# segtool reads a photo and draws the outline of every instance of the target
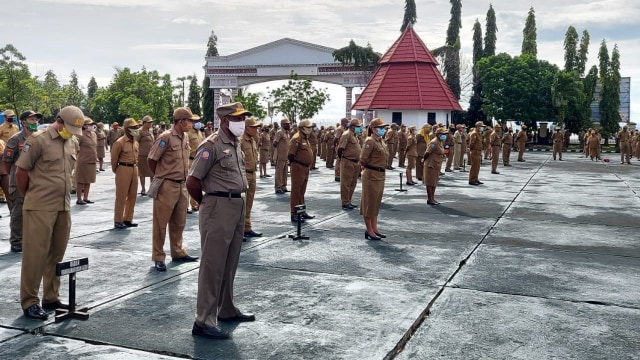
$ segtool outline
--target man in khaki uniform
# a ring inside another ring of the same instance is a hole
[[[0,126],[0,142],[6,144],[9,139],[14,135],[20,131],[19,127],[14,123],[16,115],[13,110],[8,109],[4,111],[5,120]],[[6,198],[3,190],[0,188],[0,203],[6,203]]]
[[[408,135],[406,125],[402,124],[398,133],[398,167],[405,168],[407,142]]]
[[[134,118],[126,118],[123,124],[125,135],[117,139],[111,147],[111,166],[112,170],[115,174],[115,182],[116,188],[115,195],[114,218],[114,227],[117,229],[125,229],[129,227],[136,227],[139,225],[132,222],[134,213],[134,209],[137,196],[138,176],[137,165],[139,150],[139,145],[136,138],[139,134],[139,124]]]
[[[188,197],[185,182],[188,171],[188,162],[190,151],[188,133],[193,126],[195,115],[187,108],[182,107],[174,110],[173,117],[174,125],[171,129],[160,134],[151,147],[147,161],[150,169],[155,176],[149,190],[149,196],[154,197],[153,206],[152,260],[157,271],[166,271],[164,246],[168,224],[169,229],[170,251],[173,262],[191,262],[196,261],[197,257],[189,256],[183,246],[183,233],[186,222],[186,216],[188,204]]]
[[[245,121],[245,127],[244,134],[240,137],[241,143],[241,149],[244,155],[245,167],[248,188],[246,196],[245,224],[244,229],[244,237],[259,237],[263,234],[252,230],[251,216],[251,212],[256,190],[256,175],[258,156],[257,145],[254,139],[258,134],[258,130],[262,125],[253,117],[248,117]]]
[[[195,159],[187,179],[187,187],[190,194],[200,204],[199,221],[201,239],[202,257],[199,273],[195,321],[192,330],[193,335],[214,339],[226,339],[231,336],[217,326],[218,321],[255,321],[254,314],[242,313],[234,304],[233,297],[234,291],[233,286],[241,249],[245,218],[245,201],[242,195],[248,188],[244,161],[238,137],[243,135],[245,124],[245,116],[252,116],[240,103],[232,103],[220,106],[216,111],[220,119],[220,129],[200,145]]]
[[[287,152],[290,138],[289,133],[290,127],[290,123],[289,119],[285,118],[281,120],[281,128],[278,130],[273,138],[274,155],[276,158],[275,188],[275,194],[282,194],[288,192],[287,187],[288,168],[287,170]]]
[[[513,144],[513,131],[511,127],[509,127],[507,132],[505,132],[502,138],[502,148],[503,166],[507,167],[510,166],[510,155]]]
[[[515,141],[517,145],[518,151],[518,157],[517,161],[520,162],[526,162],[523,158],[524,153],[525,149],[526,143],[528,139],[526,131],[527,127],[523,124],[521,130],[517,133]]]
[[[37,131],[38,122],[42,115],[33,111],[29,110],[24,112],[19,116],[23,127],[22,131],[14,135],[7,141],[2,158],[3,162],[2,167],[6,174],[9,174],[8,197],[8,203],[10,211],[10,250],[13,252],[22,252],[23,218],[23,209],[24,197],[18,190],[16,180],[16,163],[22,151],[24,144],[28,138],[30,136]]]
[[[124,133],[123,130],[119,127],[119,123],[117,122],[113,122],[109,131],[107,138],[107,143],[111,148],[115,142],[121,137],[125,134]]]
[[[617,135],[619,141],[620,147],[621,164],[627,163],[630,164],[631,155],[630,138],[630,134],[626,125],[625,125],[621,131]],[[555,140],[554,142],[554,161],[555,159]]]
[[[340,163],[341,169],[340,184],[341,204],[343,209],[348,210],[358,207],[352,204],[352,197],[358,182],[358,177],[360,173],[359,158],[361,151],[361,146],[357,136],[363,132],[363,128],[359,119],[351,119],[348,130],[343,133],[339,141],[337,153],[339,158],[341,159]]]
[[[455,126],[451,125],[447,134],[447,138],[444,144],[444,151],[447,158],[445,168],[445,172],[451,172],[453,171],[451,167],[455,156],[455,140],[454,136],[456,131]]]
[[[204,136],[207,137],[214,133],[213,123],[210,120],[209,123],[208,121],[204,130]]]
[[[469,143],[471,166],[469,173],[469,185],[479,185],[484,184],[479,181],[479,174],[480,166],[482,159],[482,150],[483,148],[482,133],[484,130],[485,124],[481,121],[476,121],[474,130],[473,130],[470,135]]]
[[[466,152],[467,146],[467,142],[465,130],[465,124],[458,124],[456,128],[457,130],[454,135],[454,170],[461,170],[464,164],[464,155]]]
[[[560,127],[556,127],[554,132],[551,138],[552,138],[553,146],[553,160],[556,160],[556,156],[559,155],[559,160],[562,161],[562,152],[564,139],[564,135],[561,131]]]
[[[348,129],[350,119],[344,118],[340,119],[340,124],[338,124],[334,134],[334,158],[335,162],[334,171],[335,181],[338,182],[340,181],[340,159],[337,155],[337,150],[339,141],[344,131]]]
[[[270,124],[269,132],[269,136],[271,140],[275,139],[276,134],[279,129],[279,126],[277,122],[276,123]],[[272,167],[276,167],[276,154],[275,147],[270,147],[270,163]]]
[[[267,165],[270,161],[270,152],[272,148],[272,144],[271,139],[269,133],[269,128],[265,124],[260,130],[259,142],[258,143],[259,150],[259,154],[260,178],[271,177],[271,175],[267,174]]]
[[[494,129],[491,133],[489,140],[489,142],[491,149],[491,163],[492,169],[491,174],[500,174],[497,170],[498,163],[501,146],[502,132],[502,128],[500,123],[495,125]]]
[[[490,160],[492,152],[490,143],[490,139],[492,132],[492,127],[487,125],[482,133],[483,139],[484,159],[486,160]]]
[[[308,136],[309,144],[310,142],[314,155],[314,157],[312,162],[310,166],[310,170],[317,170],[316,163],[316,159],[318,151],[317,146],[318,148],[318,129],[315,123],[312,124],[313,127],[312,131]]]
[[[397,151],[398,138],[397,133],[397,125],[394,123],[392,123],[389,131],[385,135],[385,141],[387,145],[389,152],[389,157],[387,163],[387,170],[393,170],[392,163],[393,165],[393,160]]]
[[[139,133],[138,144],[139,142],[138,167],[138,174],[140,181],[141,189],[140,196],[146,196],[146,177],[152,179],[154,175],[148,165],[147,157],[154,142],[155,138],[151,131],[151,127],[153,123],[153,119],[148,115],[143,117],[142,122],[142,126]]]
[[[190,168],[196,154],[197,147],[204,140],[202,133],[199,129],[202,125],[200,121],[200,116],[197,114],[193,114],[193,126],[188,132],[188,141],[190,149],[189,160],[189,164],[188,168]],[[188,208],[187,212],[190,214],[194,211],[198,211],[198,204],[193,198],[189,197],[189,202],[191,207],[190,211]]]
[[[23,214],[23,249],[21,270],[20,301],[25,316],[36,319],[44,320],[48,317],[43,309],[69,308],[67,304],[62,304],[59,299],[60,278],[55,275],[55,267],[64,257],[69,237],[71,225],[70,204],[70,186],[72,182],[72,170],[76,157],[75,146],[70,139],[74,136],[81,136],[85,116],[80,109],[74,106],[68,106],[60,110],[54,123],[45,130],[36,132],[26,140],[16,164],[16,183],[18,191],[24,195]],[[38,294],[41,282],[43,283],[42,308]]]
[[[310,165],[313,160],[313,151],[308,139],[309,136],[312,132],[313,126],[310,120],[301,120],[299,126],[299,130],[291,139],[289,143],[287,157],[291,165],[291,193],[290,200],[291,220],[296,222],[296,213],[295,206],[305,204],[304,196],[306,191],[309,174]],[[301,215],[303,219],[309,219],[314,218],[305,212]]]

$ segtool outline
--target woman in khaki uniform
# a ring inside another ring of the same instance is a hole
[[[86,118],[82,127],[82,135],[79,139],[79,150],[76,162],[76,168],[75,172],[76,182],[77,205],[86,205],[94,202],[88,199],[88,195],[90,188],[90,184],[96,181],[97,142],[97,137],[93,129],[94,122],[91,118]]]
[[[430,137],[429,133],[433,127],[426,123],[425,123],[420,131],[416,136],[417,156],[422,156],[426,151],[427,145],[430,141]],[[418,161],[416,163],[416,176],[420,181],[423,180],[423,163]]]
[[[103,167],[105,154],[105,151],[107,147],[107,141],[106,143],[107,135],[104,129],[104,124],[100,121],[97,125],[96,133],[97,145],[97,157],[99,165],[99,171],[105,171]]]
[[[428,197],[427,203],[430,205],[440,205],[440,203],[435,200],[435,191],[439,179],[441,166],[442,164],[444,152],[444,144],[447,139],[447,128],[439,128],[436,133],[436,137],[430,141],[426,151],[423,156],[422,160],[424,167],[423,181],[426,186]]]
[[[365,239],[372,240],[380,240],[386,236],[381,233],[377,226],[377,220],[384,190],[385,174],[385,169],[389,154],[384,138],[387,126],[382,119],[376,118],[371,121],[367,130],[367,138],[362,149],[359,162],[362,170],[362,192],[360,210],[360,214],[363,216],[366,228],[365,235]]]
[[[590,135],[586,143],[588,148],[588,153],[592,161],[597,160],[599,160],[600,140],[599,136],[596,134],[595,130],[592,130]]]
[[[323,138],[325,150],[326,166],[328,168],[334,168],[335,148],[334,142],[335,138],[335,130],[334,126],[329,126]]]
[[[138,164],[138,172],[141,188],[140,196],[146,196],[146,184],[145,177],[153,178],[154,174],[149,167],[147,159],[154,141],[154,137],[151,130],[153,119],[149,116],[144,116],[142,120],[143,124],[141,128],[140,128],[138,141],[139,145]]]
[[[413,170],[416,166],[416,161],[418,154],[417,149],[416,130],[417,130],[416,126],[411,126],[408,130],[408,134],[406,142],[406,148],[402,151],[406,151],[405,155],[408,160],[408,164],[406,170],[406,185],[415,185],[419,183],[413,181]]]

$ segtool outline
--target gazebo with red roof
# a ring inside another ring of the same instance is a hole
[[[421,126],[426,122],[433,123],[441,122],[447,124],[450,120],[453,111],[461,111],[462,109],[453,93],[437,69],[437,62],[426,46],[411,26],[408,27],[379,61],[379,67],[352,107],[352,110],[376,111],[376,116],[390,122],[401,124]]]

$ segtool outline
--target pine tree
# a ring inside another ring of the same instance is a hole
[[[197,76],[193,73],[189,87],[189,91],[188,100],[187,104],[194,114],[201,115],[201,89],[198,84]]]
[[[576,70],[578,74],[582,76],[586,68],[588,49],[590,41],[590,36],[588,31],[584,29],[583,34],[581,39],[576,62]]]
[[[620,119],[619,110],[620,105],[619,94],[620,79],[619,70],[619,53],[616,44],[610,59],[606,42],[603,38],[599,53],[600,79],[601,87],[599,108],[600,114],[600,124],[602,127],[602,132],[605,139],[605,144],[608,144],[608,138],[619,130],[619,123]]]
[[[496,34],[498,30],[496,23],[496,17],[495,12],[491,4],[486,16],[486,31],[484,39],[484,56],[494,56],[496,48],[496,41],[497,37]]]
[[[564,56],[565,63],[564,68],[565,71],[572,71],[576,70],[578,57],[577,52],[578,34],[574,26],[569,26],[569,27],[565,35],[564,46],[565,53]]]
[[[203,122],[209,122],[209,121],[213,122],[215,113],[213,93],[213,89],[210,89],[210,78],[206,75],[202,84],[202,112]]]
[[[405,31],[407,27],[411,24],[412,25],[416,23],[417,17],[416,5],[414,0],[406,0],[405,3],[405,7],[404,16],[402,24],[400,31],[403,32]]]
[[[215,56],[219,56],[218,50],[217,47],[217,41],[218,39],[213,30],[212,30],[211,34],[208,40],[207,47],[206,57]]]
[[[523,55],[526,54],[532,55],[533,57],[537,57],[537,33],[535,17],[535,12],[533,7],[531,7],[528,14],[523,32],[523,38],[521,54]]]
[[[91,100],[95,95],[98,89],[98,86],[94,76],[92,76],[87,86],[87,96],[88,100]]]
[[[479,120],[485,120],[485,116],[481,109],[482,105],[482,82],[478,75],[476,67],[477,62],[481,60],[484,55],[482,39],[482,30],[479,22],[476,18],[473,29],[473,93],[470,99],[469,107],[466,115],[467,123],[470,124]]]
[[[460,81],[460,57],[459,53],[460,49],[460,39],[459,35],[461,26],[461,9],[462,7],[461,0],[450,0],[451,6],[451,17],[447,32],[446,45],[447,49],[444,66],[447,83],[457,99],[460,99],[461,90]]]

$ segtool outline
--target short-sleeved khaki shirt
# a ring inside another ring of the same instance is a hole
[[[23,210],[56,211],[70,211],[70,194],[72,179],[72,173],[76,160],[76,146],[72,140],[63,140],[53,127],[49,126],[46,130],[42,130],[35,133],[26,140],[15,166],[29,172],[29,185],[24,201]]]
[[[357,161],[361,153],[361,148],[359,140],[356,136],[352,131],[348,130],[343,133],[339,141],[338,148],[343,149],[342,156],[348,159]]]
[[[11,194],[17,189],[16,178],[16,167],[15,165],[17,161],[25,143],[27,139],[27,135],[25,130],[13,135],[6,143],[2,158],[3,162],[11,163],[11,168],[9,176],[9,190]]]
[[[276,132],[274,140],[276,147],[275,151],[277,155],[276,158],[280,161],[286,161],[287,157],[288,145],[289,145],[290,137],[288,132],[282,128]]]
[[[139,132],[140,135],[138,139],[139,147],[139,156],[144,156],[144,157],[148,156],[149,153],[152,146],[154,142],[154,137],[150,130],[143,129],[141,128]]]
[[[82,136],[78,138],[79,146],[79,150],[77,160],[80,163],[86,164],[97,163],[97,136],[94,131],[88,129],[82,130]]]
[[[19,127],[15,124],[4,121],[1,125],[0,123],[0,140],[4,141],[6,143],[12,136],[20,131]]]
[[[112,144],[111,151],[111,161],[112,171],[115,173],[119,163],[132,164],[137,164],[138,160],[139,144],[135,139],[131,139],[127,136],[121,136],[116,142]]]
[[[255,141],[252,137],[245,133],[240,137],[241,143],[241,149],[244,155],[245,167],[247,171],[255,171],[257,168],[257,146]]]
[[[189,156],[192,161],[194,157],[195,157],[197,148],[204,138],[201,131],[195,129],[191,129],[188,133],[188,141],[190,148],[190,152]]]
[[[298,131],[291,139],[289,143],[287,155],[292,154],[294,155],[294,159],[299,162],[308,167],[313,163],[314,156],[311,143],[309,143],[308,138],[299,132]]]
[[[157,162],[155,173],[156,177],[181,181],[185,180],[189,170],[188,167],[190,150],[188,136],[172,127],[171,129],[160,134],[153,144],[147,158]]]
[[[239,142],[236,138],[231,139],[222,131],[218,131],[210,136],[198,147],[196,155],[190,170],[189,175],[200,180],[204,193],[221,192],[241,193],[246,191],[248,187],[246,175],[245,164]]]

